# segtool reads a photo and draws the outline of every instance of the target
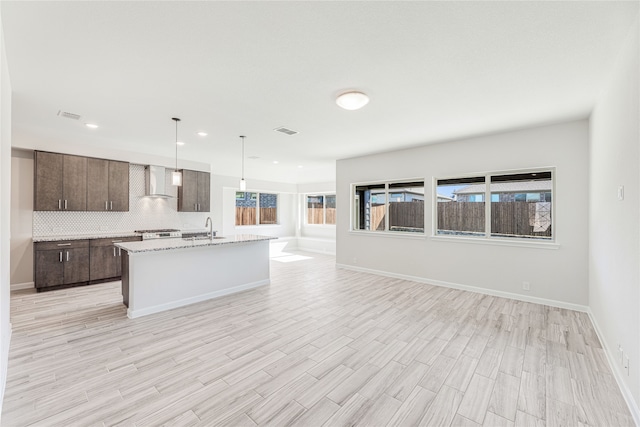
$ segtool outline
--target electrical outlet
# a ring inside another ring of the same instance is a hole
[[[630,372],[629,363],[629,358],[626,354],[624,357],[624,362],[623,366],[628,376],[629,376]]]
[[[618,349],[619,353],[620,361],[621,364],[624,364],[624,351],[621,345],[619,343],[618,345]]]
[[[530,291],[531,290],[530,287],[530,282],[525,281],[523,282],[522,283],[522,289],[526,291]]]
[[[617,190],[617,194],[618,200],[623,201],[624,199],[624,186],[620,185]]]

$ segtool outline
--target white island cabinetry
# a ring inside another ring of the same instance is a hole
[[[237,235],[228,237],[217,237],[212,240],[180,239],[163,239],[135,242],[125,242],[115,244],[124,251],[122,258],[122,283],[123,299],[128,308],[127,317],[134,318],[171,309],[268,284],[270,284],[269,241],[275,237],[252,235]]]

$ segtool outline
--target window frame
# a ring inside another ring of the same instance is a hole
[[[304,225],[311,227],[334,227],[337,225],[335,223],[331,224],[326,222],[327,212],[327,197],[333,196],[336,200],[336,211],[337,209],[337,196],[336,192],[315,192],[313,193],[307,193],[303,194],[304,218]],[[323,212],[323,222],[320,224],[308,223],[308,197],[323,197],[323,204],[322,208]]]
[[[544,247],[554,249],[559,247],[558,239],[559,233],[558,221],[556,213],[556,197],[557,173],[555,166],[537,167],[530,168],[470,173],[446,176],[433,176],[432,181],[432,219],[430,240],[457,241],[471,243],[478,243],[528,247]],[[491,176],[524,174],[531,173],[540,173],[542,172],[551,172],[551,199],[552,235],[550,239],[540,239],[525,237],[515,237],[491,236],[491,202]],[[485,205],[485,226],[484,235],[479,236],[467,235],[448,235],[438,234],[438,220],[437,189],[439,180],[468,178],[485,176],[485,193],[484,200],[490,200]]]
[[[354,183],[351,184],[350,193],[350,217],[349,232],[360,234],[370,234],[382,236],[393,236],[424,239],[427,235],[428,230],[426,216],[427,208],[426,203],[428,199],[427,188],[428,179],[421,177],[415,177],[411,178],[387,180],[376,180]],[[401,184],[414,184],[417,182],[422,182],[422,186],[424,190],[423,206],[424,210],[422,231],[413,231],[389,230],[390,219],[389,216],[390,194],[395,190],[389,186]],[[384,185],[385,208],[384,211],[384,230],[373,230],[356,228],[357,223],[356,218],[359,214],[360,204],[356,202],[356,191],[357,187],[368,186],[378,186]]]
[[[256,224],[236,224],[234,219],[234,227],[272,227],[281,225],[280,222],[280,194],[273,192],[266,192],[246,190],[247,191],[234,191],[234,211],[237,207],[236,203],[238,199],[237,196],[238,193],[252,193],[256,195],[255,199],[256,205]],[[261,209],[260,198],[261,194],[268,194],[276,196],[276,223],[266,224],[261,224]]]

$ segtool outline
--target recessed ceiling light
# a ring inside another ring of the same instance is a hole
[[[302,165],[298,165],[298,168],[303,168],[303,166]]]
[[[365,94],[361,92],[354,91],[350,91],[342,94],[337,97],[336,101],[337,105],[347,110],[356,110],[361,108],[365,106],[369,101],[369,97]]]
[[[273,164],[277,164],[280,162],[276,160],[275,161],[274,159]]]
[[[198,131],[200,132],[197,132],[197,136],[198,135],[203,137],[208,135],[208,133],[202,131]]]
[[[98,125],[91,123],[85,123],[85,126],[92,129],[95,129],[99,127]]]
[[[176,144],[181,146],[185,145],[185,143],[181,141],[177,141]]]

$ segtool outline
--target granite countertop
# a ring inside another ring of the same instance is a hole
[[[242,235],[222,236],[217,236],[212,240],[208,238],[204,239],[178,238],[160,239],[132,242],[115,243],[114,245],[127,251],[131,254],[145,252],[159,251],[181,249],[198,247],[213,246],[270,240],[278,237],[249,234],[240,234]]]
[[[129,232],[120,232],[104,233],[97,232],[93,233],[83,234],[66,235],[44,236],[33,237],[32,240],[34,242],[49,242],[53,241],[74,240],[96,239],[105,238],[132,237],[141,236],[141,233]]]

